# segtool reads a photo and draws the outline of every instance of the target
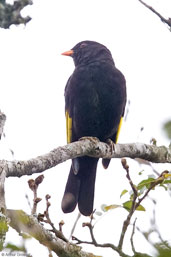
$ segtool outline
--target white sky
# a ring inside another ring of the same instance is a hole
[[[136,0],[129,1],[125,0],[89,0],[85,1],[75,0],[50,1],[42,0],[36,2],[31,6],[25,9],[24,14],[30,15],[33,19],[27,26],[12,26],[10,30],[0,30],[1,42],[1,60],[0,64],[1,80],[0,109],[8,116],[5,129],[6,138],[2,140],[0,146],[1,158],[12,159],[9,149],[14,150],[14,159],[27,159],[45,153],[58,146],[66,144],[64,108],[64,99],[63,94],[66,82],[74,68],[72,59],[59,55],[64,51],[68,50],[81,40],[94,40],[104,44],[111,50],[117,67],[123,72],[127,81],[128,98],[131,102],[128,116],[121,133],[120,142],[143,142],[148,143],[153,136],[158,140],[158,144],[169,144],[161,129],[163,122],[171,118],[170,111],[170,87],[171,83],[170,68],[171,53],[170,49],[171,41],[170,33],[166,26],[159,19]],[[65,216],[60,209],[60,204],[69,170],[70,162],[66,162],[49,171],[45,172],[45,181],[40,187],[40,197],[48,193],[52,195],[52,203],[51,214],[55,223],[63,219],[66,223],[64,230],[68,236],[72,225],[72,221],[77,217],[77,212]],[[97,178],[96,188],[95,207],[99,208],[102,203],[120,203],[119,195],[124,187],[129,188],[120,164],[120,160],[113,160],[108,171],[102,170],[100,166]],[[22,208],[29,213],[28,205],[25,199],[25,194],[28,193],[30,198],[32,197],[25,182],[31,177],[19,178],[8,178],[6,185],[6,191],[8,208]],[[97,225],[97,238],[103,242],[117,242],[123,219],[126,214],[124,210],[117,210],[108,215],[111,219],[106,218]],[[150,0],[149,3],[166,17],[171,16],[171,0]],[[84,249],[88,249],[92,252],[106,256],[118,256],[110,250],[92,249],[85,245]],[[129,160],[132,167],[132,174],[138,182],[137,172],[143,168]],[[77,228],[81,239],[88,234],[85,228]],[[140,224],[149,219],[148,214],[139,214]],[[46,250],[42,247],[41,256],[47,256]],[[145,167],[145,176],[150,173],[150,169]],[[163,166],[156,166],[159,171],[163,171]],[[139,250],[144,250],[144,245],[139,245]],[[44,203],[42,203],[40,212],[44,210]],[[34,251],[37,245],[40,256],[39,244],[35,244]],[[144,131],[140,134],[140,129],[143,125]],[[161,194],[166,199],[166,195],[162,190]],[[163,234],[167,235],[167,227]],[[32,254],[36,256],[35,250]],[[82,221],[87,220],[83,217]]]

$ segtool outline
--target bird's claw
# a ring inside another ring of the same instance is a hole
[[[96,143],[100,141],[97,137],[84,136],[86,137],[81,137],[79,140],[79,141],[87,139],[93,142],[94,143]]]
[[[111,154],[114,152],[115,148],[115,144],[111,139],[107,139],[106,143],[109,145]]]

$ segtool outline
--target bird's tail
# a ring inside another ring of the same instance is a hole
[[[95,183],[96,175],[96,171],[98,159],[89,157],[79,157],[81,158],[77,158],[78,163],[77,164],[77,171],[78,172],[74,173],[74,165],[71,166],[70,172],[66,186],[62,202],[62,209],[65,213],[72,212],[75,208],[78,202],[78,207],[80,212],[84,215],[87,216],[91,214],[93,210],[94,196]]]
[[[80,178],[76,175],[74,173],[73,166],[71,165],[70,171],[67,182],[65,189],[64,195],[62,201],[62,209],[64,213],[68,213],[73,211],[75,208],[78,202],[79,191],[80,187],[80,182],[81,184]]]

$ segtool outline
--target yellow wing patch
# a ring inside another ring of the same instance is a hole
[[[66,130],[67,134],[67,143],[71,143],[72,139],[72,119],[69,115],[68,111],[66,111],[66,128],[67,132]]]
[[[121,117],[118,128],[117,132],[116,137],[115,143],[117,143],[120,132],[123,121],[123,117]]]

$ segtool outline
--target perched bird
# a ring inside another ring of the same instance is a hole
[[[116,144],[121,125],[126,102],[126,83],[123,74],[116,68],[110,51],[102,44],[92,41],[82,41],[75,46],[70,50],[63,53],[62,55],[69,56],[73,58],[75,65],[75,70],[68,80],[65,90],[65,105],[67,136],[67,144],[78,140],[84,136],[88,136],[97,137],[100,141],[105,142],[110,139]],[[86,156],[72,159],[72,163],[62,202],[62,209],[65,214],[73,211],[78,203],[79,210],[83,215],[87,216],[91,214],[93,210],[94,195],[96,172],[98,158],[94,158]],[[102,162],[105,169],[109,166],[110,159],[103,159]]]

